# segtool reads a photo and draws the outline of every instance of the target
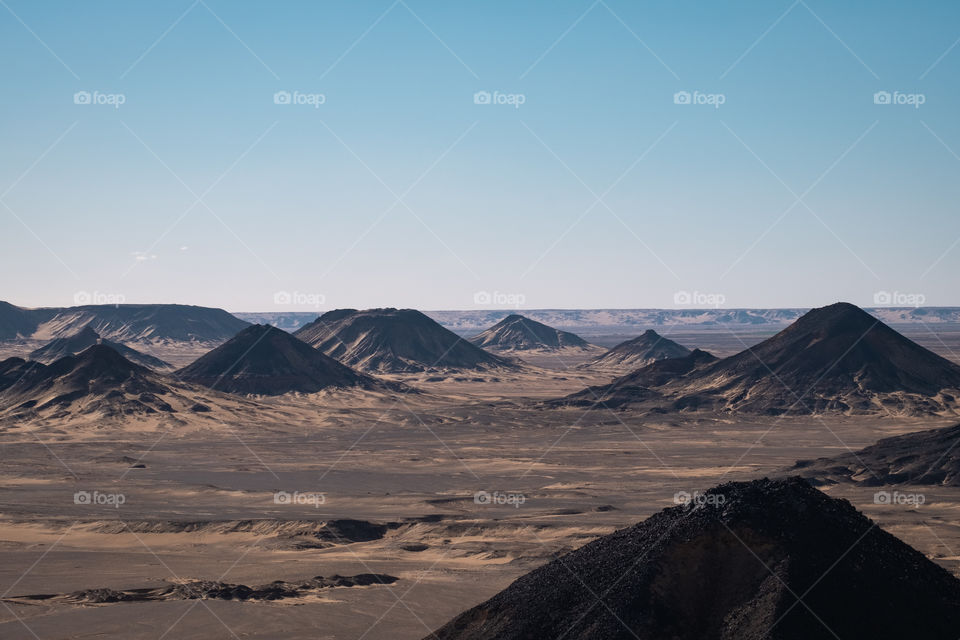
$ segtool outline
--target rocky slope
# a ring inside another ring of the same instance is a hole
[[[880,528],[844,500],[830,498],[798,478],[779,481],[764,480],[720,485],[682,506],[667,509],[642,522],[596,540],[520,578],[499,594],[453,619],[430,636],[442,640],[622,640],[641,638],[681,640],[804,640],[812,638],[924,638],[930,640],[954,640],[960,624],[960,581],[922,554]]]
[[[511,314],[490,328],[468,340],[480,348],[496,352],[551,351],[569,350],[587,351],[595,347],[575,334],[559,330],[517,314]]]
[[[310,344],[323,353],[351,367],[370,372],[415,372],[450,369],[481,370],[514,369],[517,365],[506,359],[492,354],[466,341],[416,310],[387,308],[361,311],[350,309],[329,311],[294,333],[296,337]]]
[[[180,379],[230,393],[276,395],[292,392],[312,393],[330,388],[358,388],[387,390],[389,385],[351,369],[286,332],[269,325],[251,325],[225,343],[175,373]]]

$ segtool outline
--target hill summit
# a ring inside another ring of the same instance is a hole
[[[693,498],[687,505],[665,509],[642,522],[600,538],[521,577],[499,594],[453,619],[430,636],[442,640],[508,640],[562,638],[566,640],[624,640],[640,638],[669,638],[675,640],[788,640],[811,638],[897,638],[954,639],[960,624],[960,580],[872,522],[844,500],[830,498],[799,478],[723,484]]]
[[[0,411],[31,418],[36,415],[61,417],[69,414],[98,415],[107,417],[164,412],[171,413],[197,404],[189,389],[185,389],[147,368],[129,361],[109,345],[95,344],[79,354],[66,356],[48,365],[33,361],[11,358],[0,363]]]
[[[615,346],[605,353],[581,365],[582,367],[601,370],[605,369],[625,372],[635,370],[658,360],[683,357],[691,354],[689,349],[649,329],[639,336],[621,343]]]
[[[131,362],[156,370],[167,370],[173,368],[170,364],[158,358],[146,354],[122,344],[103,339],[93,328],[88,325],[71,336],[55,339],[30,353],[28,359],[49,364],[58,359],[71,355],[75,355],[94,345],[101,344],[107,345]]]
[[[226,342],[177,372],[177,376],[184,380],[226,392],[247,394],[277,395],[289,392],[313,393],[331,387],[351,387],[374,388],[384,385],[375,379],[355,371],[318,351],[289,333],[268,325],[251,325]]]
[[[774,415],[789,414],[805,415],[824,413],[909,415],[956,414],[960,388],[960,367],[920,346],[854,305],[842,302],[809,311],[791,325],[770,338],[735,355],[661,377],[642,370],[588,390],[597,403],[650,406],[663,410],[720,410]],[[555,402],[584,403],[586,396],[581,392]]]
[[[584,339],[572,333],[559,330],[518,314],[511,314],[485,331],[469,339],[470,342],[479,347],[495,351],[505,352],[539,350],[552,351],[567,349],[587,350],[592,346]]]
[[[420,312],[412,309],[383,308],[360,311],[352,309],[341,309],[328,312],[296,331],[294,335],[329,356],[349,366],[371,372],[418,372],[436,369],[511,369],[517,367],[513,362],[487,352],[463,339]]]
[[[940,393],[946,389],[960,389],[960,367],[915,343],[856,306],[842,302],[809,311],[787,328],[757,345],[696,372],[690,377],[677,382],[677,394],[704,401],[720,403],[723,407],[761,413],[859,412],[930,413],[945,410],[952,404],[952,396],[946,398]]]

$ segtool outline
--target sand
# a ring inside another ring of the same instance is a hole
[[[832,455],[869,444],[881,437],[952,424],[949,419],[833,418],[774,418],[692,415],[646,417],[596,410],[534,408],[531,401],[573,392],[606,379],[597,373],[567,370],[545,358],[517,373],[501,376],[393,376],[423,389],[422,395],[388,396],[366,392],[334,392],[241,401],[221,415],[192,417],[179,424],[148,420],[111,422],[92,419],[6,426],[0,434],[0,638],[422,638],[462,610],[481,602],[550,557],[673,505],[675,492],[704,489],[721,481],[763,476],[801,459]],[[329,589],[320,596],[275,602],[183,601],[78,605],[16,598],[96,588],[148,588],[187,578],[250,584],[380,572],[401,578],[394,585]],[[847,498],[884,527],[960,576],[960,489],[924,487],[926,503],[918,507],[873,504],[873,489],[837,485],[828,493]],[[359,541],[322,534],[325,522],[356,519]],[[75,504],[77,491],[124,495],[121,506]],[[300,504],[275,503],[276,491],[323,497]],[[363,523],[388,524],[381,533]]]

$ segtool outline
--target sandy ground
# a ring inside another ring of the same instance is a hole
[[[655,419],[604,411],[532,409],[528,401],[576,391],[605,379],[543,359],[521,374],[430,381],[430,376],[407,378],[425,393],[398,397],[333,394],[261,400],[265,411],[199,426],[162,424],[41,424],[0,431],[0,638],[115,638],[421,638],[460,611],[482,601],[551,556],[673,505],[676,492],[705,489],[719,482],[767,475],[799,459],[831,455],[870,444],[879,438],[953,423],[942,419],[754,418],[662,416]],[[80,605],[21,598],[96,588],[146,588],[189,578],[247,584],[380,572],[401,578],[394,585],[329,589],[318,596],[274,602],[180,601]],[[874,489],[838,486],[828,492],[848,499],[889,530],[960,576],[960,489],[921,487],[926,503],[917,507],[873,504]],[[122,496],[122,505],[76,503],[76,492],[100,496]],[[277,491],[298,497],[277,503]],[[341,519],[360,521],[344,528]]]

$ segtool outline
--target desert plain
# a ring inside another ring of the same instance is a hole
[[[610,381],[612,376],[576,367],[589,356],[525,355],[526,366],[514,373],[466,375],[395,374],[388,377],[417,391],[386,394],[344,390],[239,400],[230,415],[202,414],[187,419],[141,417],[107,426],[82,419],[6,426],[0,433],[0,638],[39,638],[423,638],[457,614],[497,593],[518,577],[559,554],[674,505],[677,493],[693,493],[726,481],[780,475],[797,460],[831,456],[862,448],[884,437],[954,424],[948,417],[842,416],[752,416],[708,413],[648,415],[602,408],[550,407],[539,402]],[[899,492],[923,494],[923,504],[876,504],[876,488],[842,484],[822,487],[830,496],[846,498],[880,525],[958,576],[960,567],[960,488],[898,486]],[[160,598],[145,601],[105,602],[68,596],[94,590],[162,590],[196,580],[246,586],[363,574],[395,577],[393,583],[321,588],[308,594],[268,601]],[[687,329],[671,338],[725,357],[767,337],[774,331],[735,332],[713,329]],[[898,327],[905,335],[956,363],[960,345],[958,327]],[[608,346],[630,336],[607,335],[592,340]],[[172,363],[178,354],[154,353]],[[200,355],[184,353],[177,365]]]

